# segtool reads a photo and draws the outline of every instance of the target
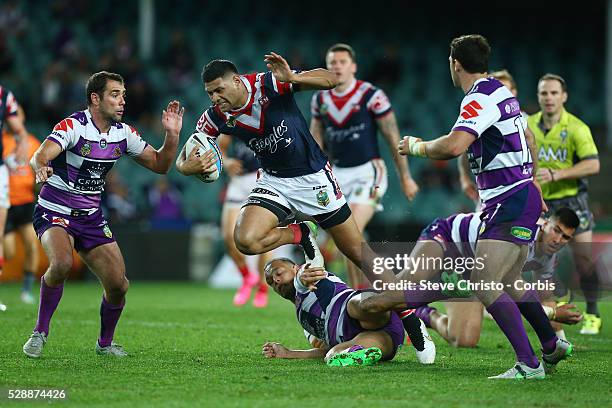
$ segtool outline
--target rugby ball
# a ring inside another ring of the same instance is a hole
[[[190,155],[193,149],[197,149],[195,155],[199,157],[209,150],[215,150],[217,157],[217,159],[214,165],[215,169],[212,173],[204,174],[199,174],[193,175],[203,182],[208,183],[216,181],[219,177],[222,171],[223,164],[220,150],[214,139],[203,133],[196,132],[190,136],[185,145],[185,152],[187,157]]]

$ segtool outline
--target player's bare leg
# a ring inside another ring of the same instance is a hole
[[[125,275],[125,266],[122,254],[116,242],[112,242],[107,244],[101,245],[89,250],[80,251],[79,254],[85,263],[98,278],[103,286],[104,291],[100,309],[101,325],[100,335],[96,345],[96,353],[122,357],[127,355],[123,349],[112,341],[114,336],[115,329],[125,304],[125,296],[129,287],[129,282]]]
[[[242,306],[250,299],[252,288],[262,281],[258,277],[258,275],[251,272],[248,267],[245,256],[238,250],[234,241],[234,230],[240,209],[235,207],[231,207],[224,205],[222,212],[222,217],[221,222],[223,237],[227,254],[232,258],[242,277],[243,283],[236,293],[233,299],[234,306]]]
[[[53,227],[45,231],[41,238],[41,242],[50,264],[41,279],[40,296],[37,322],[32,335],[28,341],[24,344],[23,349],[24,353],[30,357],[36,358],[40,357],[49,332],[50,321],[61,299],[63,292],[63,284],[67,277],[72,267],[73,261],[72,253],[74,245],[74,239],[62,227]]]
[[[531,346],[524,327],[520,310],[516,303],[507,293],[500,289],[483,290],[479,287],[474,293],[485,306],[511,344],[516,354],[516,361],[520,362],[531,369],[541,371],[540,363]],[[471,275],[471,282],[503,282],[507,276],[519,273],[525,262],[528,252],[527,246],[499,240],[484,239],[478,242],[475,255],[477,259],[481,260],[482,268],[473,268]],[[508,372],[494,378],[503,378]]]
[[[365,292],[354,296],[350,299],[347,305],[347,313],[352,318],[360,321],[360,325],[367,330],[378,330],[388,323],[390,318],[390,308],[380,312],[369,312],[360,307],[361,299],[375,294],[371,292]]]
[[[375,212],[375,207],[369,204],[351,204],[350,206],[353,217],[361,234],[363,237],[363,232],[373,216]],[[347,272],[349,286],[357,289],[368,286],[359,268],[355,264],[348,260],[346,260]]]
[[[483,304],[478,301],[459,301],[455,302],[445,302],[446,314],[443,314],[434,309],[430,312],[429,316],[431,327],[435,330],[450,344],[454,347],[462,347],[471,348],[477,346],[480,336],[482,324]]]
[[[234,238],[236,246],[242,254],[251,255],[259,254],[270,251],[280,246],[288,244],[297,244],[300,242],[295,242],[295,234],[293,229],[289,227],[278,227],[279,221],[277,216],[268,209],[254,205],[249,205],[240,210],[236,223],[234,233]]]
[[[538,293],[534,290],[526,290],[520,285],[515,285],[516,282],[521,280],[521,276],[522,266],[516,264],[502,280],[506,292],[516,303],[522,316],[528,321],[538,336],[542,347],[544,363],[547,372],[553,371],[555,366],[559,361],[572,354],[573,346],[566,341],[559,339],[556,334],[547,315],[544,311]],[[557,354],[554,359],[547,358],[548,355]]]

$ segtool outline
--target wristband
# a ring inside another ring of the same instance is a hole
[[[421,139],[416,137],[410,136],[408,140],[409,148],[410,155],[418,157],[422,157],[425,158],[427,157],[426,150],[426,143],[421,140]]]
[[[556,312],[555,308],[551,308],[553,307],[543,305],[542,307],[549,320],[554,320],[556,316]]]

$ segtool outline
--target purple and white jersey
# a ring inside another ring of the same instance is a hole
[[[523,187],[523,184],[532,180],[533,162],[524,133],[527,125],[521,113],[519,102],[501,82],[493,77],[478,79],[462,101],[460,115],[452,130],[467,131],[477,138],[467,151],[471,169],[476,178],[481,199],[487,207],[502,200]]]
[[[380,157],[377,133],[378,128],[376,120],[388,114],[393,111],[390,101],[382,90],[365,81],[356,80],[342,93],[338,93],[335,89],[318,91],[313,96],[311,103],[311,113],[313,117],[321,120],[325,128],[325,139],[333,164],[338,167],[354,167]]]
[[[104,189],[105,177],[118,159],[126,153],[131,156],[139,156],[148,145],[140,136],[136,129],[124,123],[116,123],[112,124],[108,133],[101,133],[93,122],[89,110],[76,112],[56,125],[47,139],[56,143],[61,147],[62,151],[51,163],[53,174],[42,187],[38,200],[38,204],[48,209],[64,214],[70,214],[77,210],[92,214],[100,208],[101,194]]]
[[[322,340],[331,347],[342,342],[349,340],[344,332],[346,309],[349,299],[359,293],[348,286],[336,276],[328,272],[328,278],[318,281],[316,290],[311,292],[308,288],[302,285],[297,276],[294,280],[294,286],[296,290],[296,308],[297,318],[304,330],[317,338]]]
[[[468,258],[475,258],[476,243],[477,243],[483,223],[481,219],[483,212],[476,212],[472,213],[463,213],[455,214],[447,218],[440,218],[436,219],[423,230],[418,241],[427,240],[433,240],[439,243],[443,248],[445,252],[445,256],[454,256]],[[555,255],[536,255],[537,239],[542,230],[538,229],[535,235],[536,238],[528,244],[528,256],[523,271],[532,271],[544,278],[551,277],[554,270],[555,260]]]
[[[544,280],[552,278],[554,273],[557,262],[557,257],[556,253],[551,255],[544,254],[537,256],[536,252],[537,242],[537,238],[534,243],[530,244],[528,248],[528,256],[525,264],[523,268],[523,272],[533,272],[535,280],[542,279]],[[540,228],[539,233],[542,231]]]

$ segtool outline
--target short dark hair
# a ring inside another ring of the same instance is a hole
[[[124,85],[124,80],[122,76],[116,73],[109,72],[105,71],[100,71],[90,76],[87,82],[86,89],[86,93],[87,105],[90,106],[92,102],[91,99],[91,93],[96,93],[101,99],[106,86],[106,85],[109,80],[116,81]]]
[[[488,42],[485,37],[477,34],[473,34],[469,35],[463,35],[452,40],[450,44],[450,54],[451,58],[459,61],[464,69],[469,73],[484,73],[488,71],[489,58],[491,49]]]
[[[491,76],[501,81],[501,80],[505,80],[509,82],[510,82],[512,88],[517,89],[517,86],[515,81],[513,77],[509,72],[508,70],[504,69],[497,71],[491,73],[490,76]]]
[[[266,282],[270,285],[272,284],[270,270],[272,263],[278,261],[287,262],[291,264],[292,265],[296,265],[296,263],[292,260],[288,258],[284,257],[279,257],[271,260],[266,263],[264,267],[264,275]]]
[[[229,72],[234,74],[238,74],[238,71],[234,63],[228,60],[216,59],[211,61],[204,67],[201,75],[203,83],[210,82],[220,77],[225,76]]]
[[[547,73],[541,77],[538,81],[538,85],[541,81],[550,80],[554,80],[558,81],[561,85],[562,89],[563,92],[567,92],[567,87],[566,82],[563,77],[559,75],[551,73]]]
[[[349,45],[345,43],[336,43],[329,48],[326,54],[326,55],[330,53],[330,52],[334,52],[343,51],[348,53],[351,58],[352,62],[356,62],[356,55],[354,49]]]
[[[567,207],[561,207],[554,212],[553,217],[565,226],[573,229],[577,229],[580,224],[580,221],[576,213],[571,209]]]

